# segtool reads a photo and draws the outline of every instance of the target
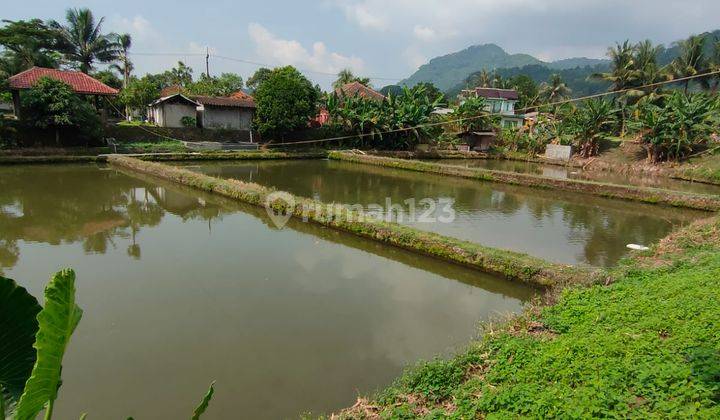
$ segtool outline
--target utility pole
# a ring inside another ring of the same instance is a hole
[[[206,46],[206,75],[209,79],[209,47]]]

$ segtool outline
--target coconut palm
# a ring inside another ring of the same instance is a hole
[[[559,74],[553,74],[548,82],[543,82],[540,87],[539,95],[541,99],[547,103],[550,103],[563,100],[569,98],[572,92],[572,91],[564,82]]]
[[[637,76],[634,52],[636,48],[627,40],[621,44],[617,42],[616,46],[608,48],[607,55],[611,61],[611,70],[608,72],[592,74],[591,78],[610,82],[609,90],[614,91],[623,90],[631,87]]]
[[[94,62],[108,63],[117,59],[119,55],[119,48],[115,34],[102,34],[102,25],[104,21],[104,17],[97,21],[91,11],[85,7],[81,9],[67,9],[66,14],[67,25],[63,25],[55,21],[50,21],[50,26],[58,31],[62,40],[61,49],[66,59],[75,64],[82,72],[87,73],[92,70]]]
[[[116,43],[119,48],[118,59],[117,57],[118,63],[113,64],[112,67],[123,75],[123,88],[127,88],[130,78],[130,74],[135,67],[129,58],[129,50],[132,44],[132,39],[130,34],[117,35]]]
[[[358,82],[366,86],[370,86],[370,79],[355,76],[350,69],[342,69],[338,74],[338,78],[333,84],[333,89],[338,89],[349,83]]]
[[[669,70],[674,78],[683,78],[697,75],[707,71],[708,65],[708,61],[704,55],[705,37],[694,35],[685,40],[679,42],[680,50],[680,54],[669,66]],[[689,89],[690,80],[684,80],[684,90],[687,95]]]

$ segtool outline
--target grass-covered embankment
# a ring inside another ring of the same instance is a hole
[[[449,360],[438,360],[422,364],[410,370],[392,386],[372,399],[360,399],[357,404],[341,413],[340,418],[540,418],[553,417],[576,418],[610,417],[615,418],[720,418],[720,217],[699,221],[666,238],[649,253],[629,260],[613,272],[611,284],[567,289],[553,306],[532,310],[500,327],[486,326],[482,340],[472,344],[462,353]]]
[[[279,160],[302,159],[322,159],[327,158],[327,152],[320,150],[316,151],[294,152],[259,150],[261,151],[213,151],[182,153],[158,154],[147,154],[129,155],[140,159],[150,161],[194,161],[248,160]]]
[[[570,284],[579,280],[594,281],[601,276],[599,272],[588,269],[551,263],[524,254],[492,248],[392,223],[361,217],[357,212],[349,210],[342,204],[328,204],[287,194],[296,205],[290,207],[281,201],[270,201],[276,213],[290,213],[297,218],[304,218],[315,223],[423,254],[527,283],[543,286],[553,286]],[[230,179],[221,179],[180,168],[119,155],[110,155],[107,162],[121,167],[236,199],[246,203],[264,207],[274,190],[257,184]],[[341,207],[346,210],[338,211],[329,206]]]
[[[720,211],[720,197],[649,188],[604,183],[580,180],[550,178],[532,174],[499,171],[479,168],[468,168],[429,162],[399,159],[345,152],[329,152],[329,158],[339,160],[423,172],[494,182],[538,188],[553,189],[588,194],[603,197],[636,201],[655,204],[659,204],[710,211]]]
[[[687,162],[684,162],[682,166],[675,171],[674,177],[680,179],[703,182],[713,184],[720,185],[720,153],[717,153],[691,159]]]

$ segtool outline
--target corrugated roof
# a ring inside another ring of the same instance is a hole
[[[62,70],[38,67],[33,67],[9,78],[9,84],[11,89],[29,89],[33,87],[41,77],[47,77],[64,82],[70,86],[74,92],[81,94],[102,95],[118,95],[118,90],[108,86],[96,79],[88,75],[78,71],[66,71]]]
[[[235,97],[221,97],[199,96],[192,96],[192,98],[199,103],[206,106],[227,107],[250,108],[255,108],[254,99],[248,95],[245,95],[248,97],[239,99]]]
[[[196,107],[200,105],[201,104],[179,93],[175,93],[177,94],[173,94],[166,96],[160,98],[151,103],[150,106],[154,106],[159,104],[170,100],[176,98],[178,98],[191,104],[192,105],[196,106]]]
[[[378,92],[360,83],[360,82],[355,81],[350,83],[346,84],[339,88],[335,91],[338,95],[351,96],[358,96],[371,99],[380,100],[380,101],[385,99],[385,96]]]
[[[510,89],[502,89],[490,88],[479,87],[469,90],[469,92],[475,93],[478,97],[482,97],[492,99],[497,99],[518,100],[519,98],[517,91]]]

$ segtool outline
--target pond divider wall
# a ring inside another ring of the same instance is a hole
[[[720,211],[720,197],[659,189],[611,184],[580,180],[558,179],[529,174],[499,171],[479,168],[468,168],[443,164],[354,153],[333,151],[328,154],[330,159],[360,163],[399,169],[453,176],[537,188],[552,189],[589,194],[602,197],[635,201],[708,211]]]
[[[283,193],[292,200],[274,201],[268,196],[276,190],[256,184],[230,179],[222,179],[163,164],[120,155],[109,155],[106,160],[113,165],[235,199],[264,208],[268,202],[276,214],[289,214],[294,217],[384,243],[515,280],[544,287],[561,286],[573,283],[593,283],[605,274],[602,270],[551,263],[525,254],[492,248],[469,242],[388,222],[359,217],[359,213],[342,204],[328,204]],[[295,206],[286,205],[294,200]]]

